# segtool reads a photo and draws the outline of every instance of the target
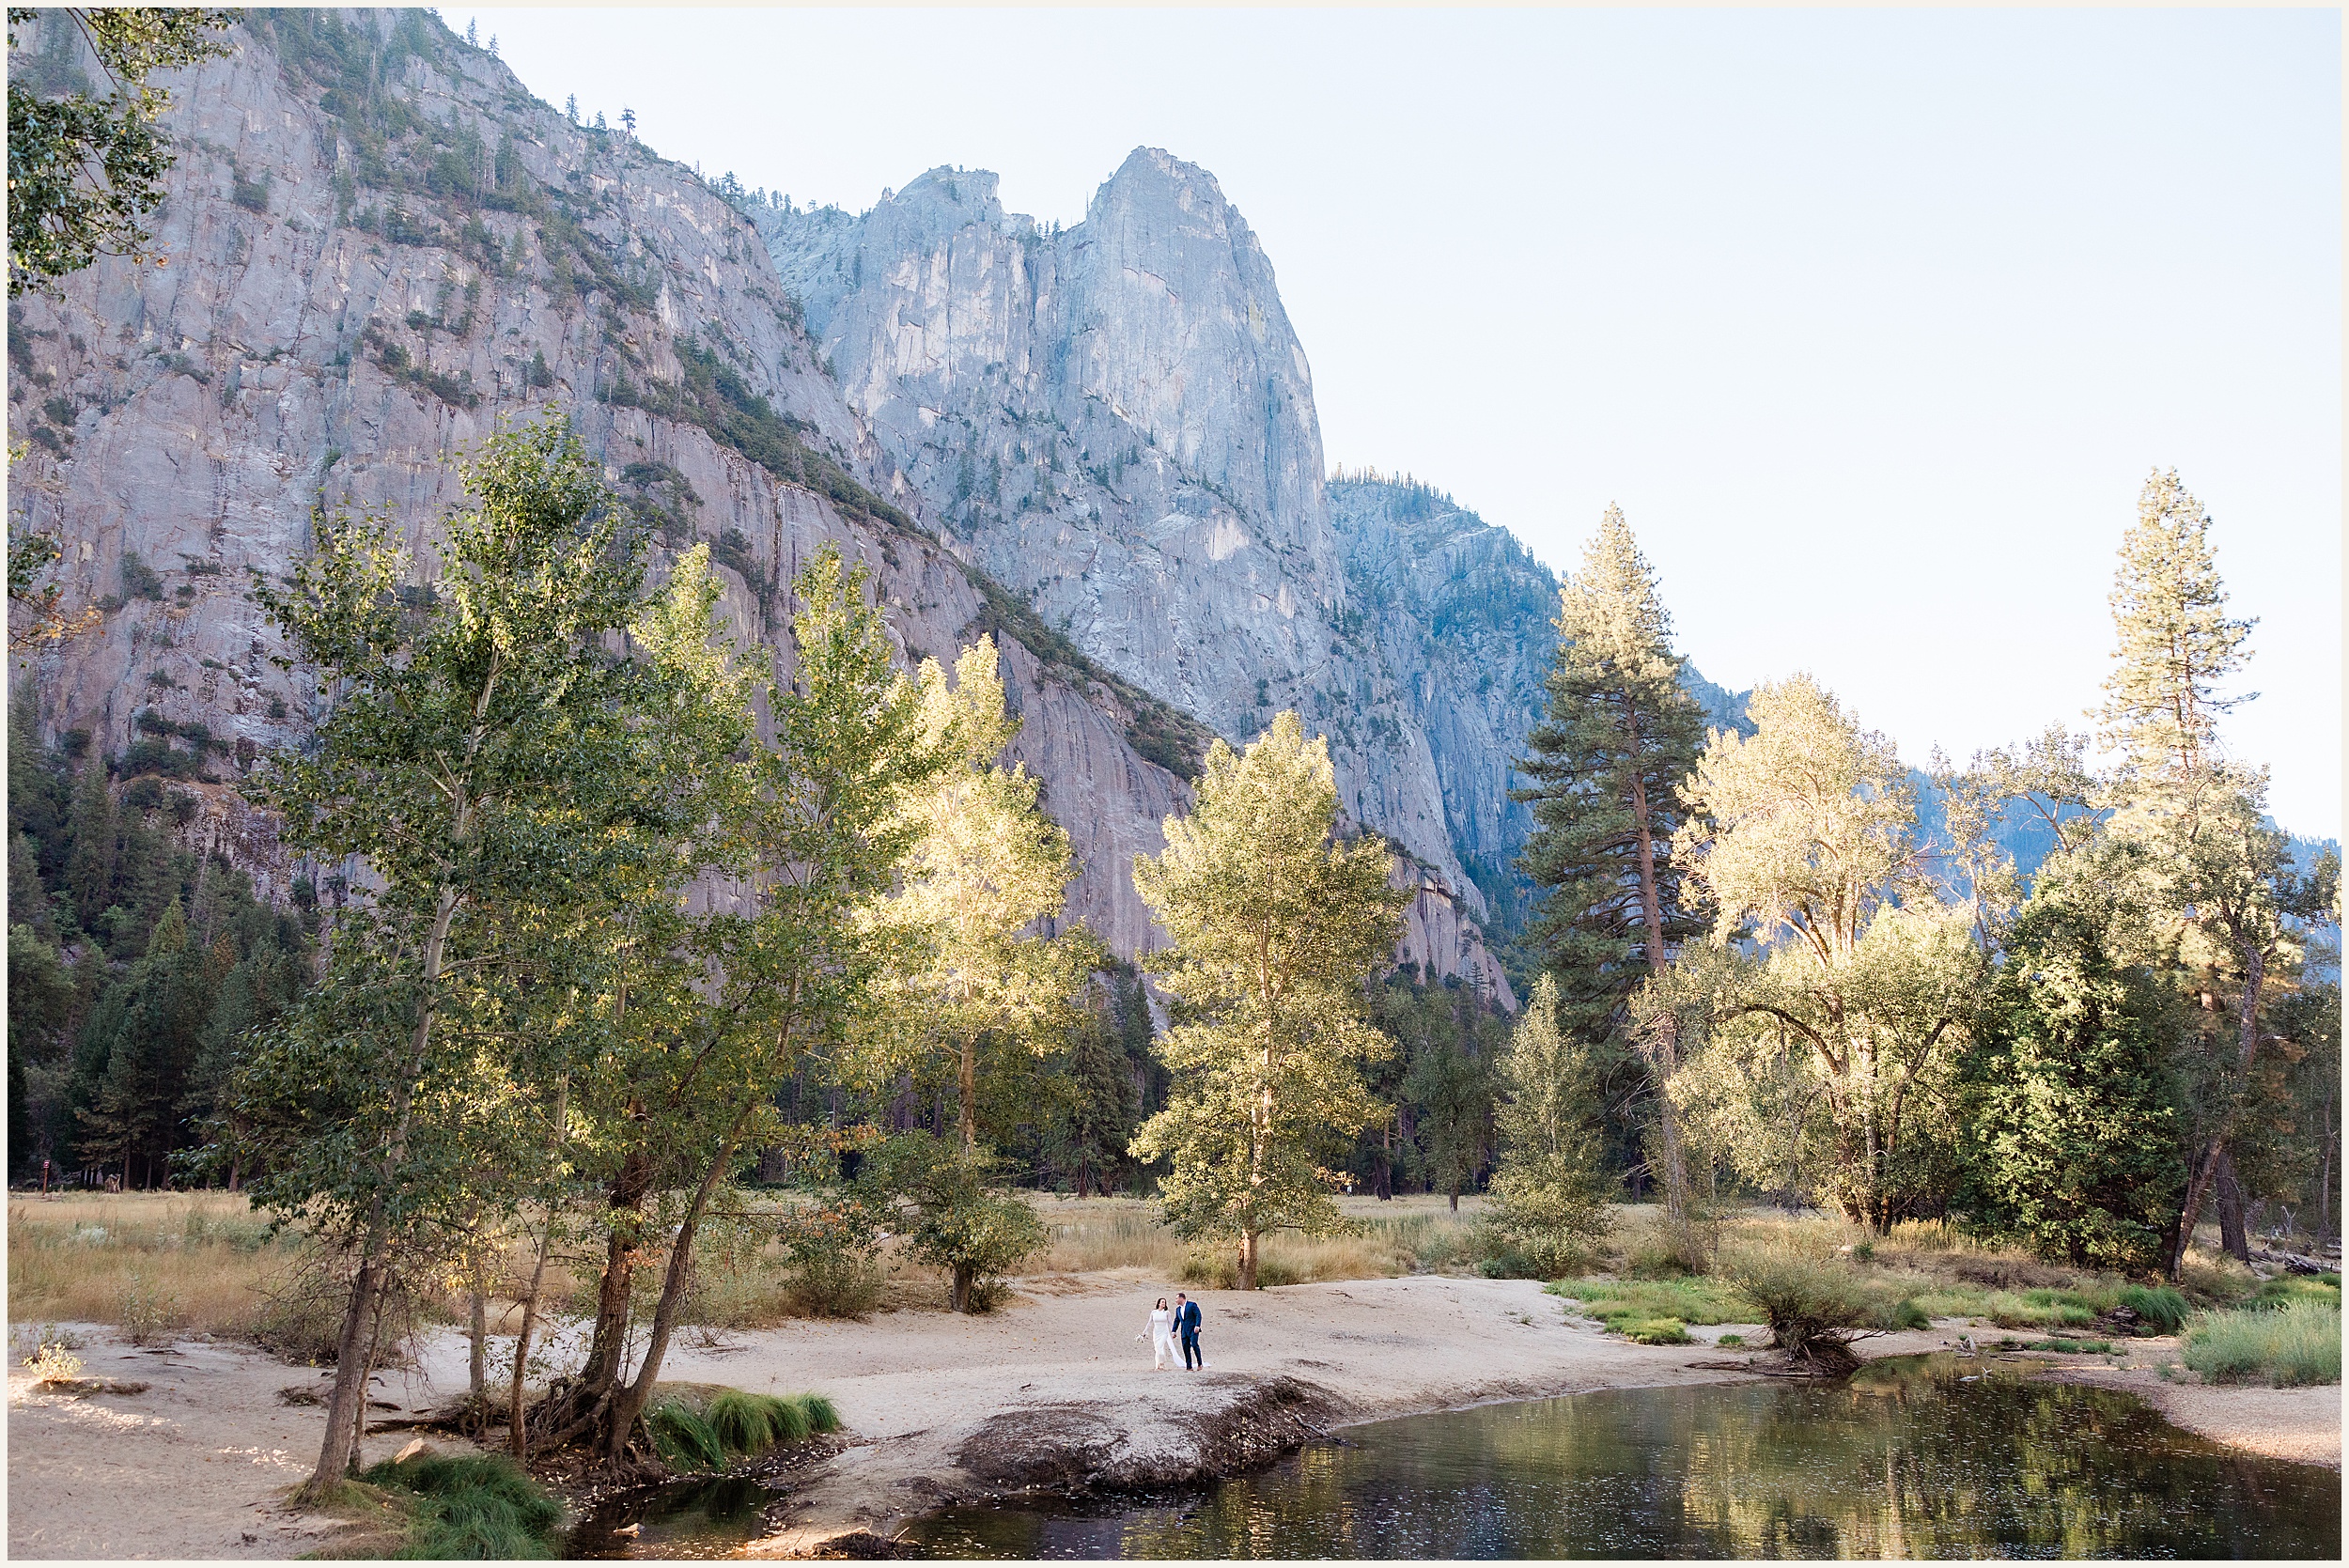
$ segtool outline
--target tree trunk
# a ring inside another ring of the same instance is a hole
[[[960,1102],[958,1127],[963,1151],[967,1154],[975,1152],[975,1040],[965,1040],[960,1048],[958,1060],[958,1082]]]
[[[353,1281],[352,1293],[337,1340],[335,1382],[327,1405],[325,1434],[317,1468],[295,1498],[298,1502],[315,1500],[322,1491],[355,1467],[354,1431],[365,1408],[366,1347],[382,1282],[382,1266],[371,1257],[364,1260]]]
[[[1253,1292],[1257,1287],[1259,1234],[1252,1228],[1242,1232],[1239,1241],[1237,1289]]]
[[[2219,1215],[2223,1251],[2247,1264],[2249,1257],[2244,1202],[2232,1163],[2231,1152],[2221,1148],[2214,1179]]]
[[[635,1379],[623,1388],[614,1402],[605,1445],[608,1460],[616,1467],[648,1402],[660,1372],[691,1277],[693,1247],[699,1224],[710,1195],[729,1167],[741,1130],[756,1102],[742,1106],[689,1203],[672,1246],[661,1297],[656,1306],[645,1353]]]
[[[547,1231],[541,1236],[528,1293],[522,1304],[522,1316],[515,1344],[508,1403],[509,1450],[518,1463],[526,1465],[530,1454],[525,1393],[527,1362],[552,1237],[552,1217],[550,1213]]]
[[[362,1261],[339,1341],[334,1385],[318,1467],[296,1495],[301,1501],[310,1501],[352,1467],[357,1452],[352,1424],[364,1415],[368,1356],[353,1355],[364,1333],[371,1339],[370,1315],[378,1313],[388,1270],[389,1241],[383,1233],[383,1193],[381,1188],[370,1200],[364,1228]],[[404,1072],[395,1090],[395,1120],[380,1172],[383,1189],[395,1183],[404,1159],[413,1110],[413,1087],[427,1062],[446,940],[459,899],[455,890],[445,885],[440,890],[424,953],[423,995]],[[460,839],[468,831],[469,810],[459,809]]]
[[[1649,1057],[1655,1086],[1668,1221],[1678,1237],[1685,1237],[1689,1218],[1688,1180],[1676,1113],[1665,1086],[1677,1068],[1676,1019],[1665,1018]],[[1652,973],[1661,974],[1667,966],[1658,879],[1644,780],[1637,770],[1636,760],[1631,781],[1638,841],[1642,908],[1647,937],[1647,955]],[[1636,722],[1631,735],[1635,749],[1638,738]]]
[[[484,1408],[487,1388],[487,1296],[479,1280],[480,1269],[477,1262],[474,1270],[474,1281],[469,1293],[469,1393],[477,1420]]]
[[[975,1268],[969,1264],[958,1262],[953,1265],[950,1285],[950,1310],[957,1313],[964,1313],[969,1312],[976,1277]]]

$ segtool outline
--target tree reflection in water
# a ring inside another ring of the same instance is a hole
[[[1391,1421],[1349,1430],[1349,1447],[1317,1446],[1265,1472],[1183,1495],[950,1511],[917,1525],[911,1539],[938,1556],[1078,1558],[2033,1557],[2340,1557],[2341,1493],[2339,1473],[2239,1454],[2185,1434],[2132,1397],[1937,1357],[1875,1363],[1841,1385],[1754,1384],[1606,1392]]]

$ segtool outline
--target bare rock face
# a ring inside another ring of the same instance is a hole
[[[993,174],[935,168],[865,214],[767,208],[754,212],[779,271],[858,415],[959,544],[1102,666],[1200,718],[1235,743],[1252,737],[1280,708],[1293,706],[1330,738],[1345,806],[1429,873],[1429,895],[1458,901],[1463,918],[1485,918],[1490,891],[1509,883],[1527,819],[1506,801],[1511,750],[1539,706],[1501,714],[1529,690],[1517,668],[1548,660],[1553,584],[1507,536],[1453,509],[1461,535],[1489,537],[1449,553],[1412,542],[1440,568],[1507,555],[1510,660],[1502,687],[1479,690],[1476,714],[1450,712],[1455,685],[1429,678],[1430,661],[1464,666],[1478,651],[1425,619],[1423,602],[1361,598],[1392,576],[1392,527],[1349,539],[1330,506],[1308,362],[1282,307],[1269,261],[1209,174],[1155,148],[1137,149],[1099,190],[1082,225],[1052,233],[1000,208]],[[1461,972],[1449,951],[1433,958],[1439,975]]]
[[[245,593],[248,571],[281,572],[307,547],[312,508],[382,508],[397,519],[428,582],[440,522],[463,502],[458,460],[503,421],[552,402],[568,411],[629,503],[661,529],[654,567],[697,540],[711,543],[739,643],[780,645],[793,574],[825,542],[867,567],[908,654],[950,656],[987,622],[982,589],[923,521],[924,505],[829,380],[751,224],[692,175],[617,133],[583,130],[531,99],[493,57],[462,44],[424,12],[254,13],[230,57],[178,75],[169,127],[180,152],[158,227],[168,267],[104,261],[10,310],[10,439],[33,443],[10,477],[16,523],[59,536],[68,601],[104,609],[100,628],[13,665],[12,686],[30,681],[47,736],[83,728],[108,755],[141,738],[173,752],[204,806],[185,832],[224,848],[280,893],[295,872],[231,786],[263,751],[297,744],[324,710],[324,693],[270,662],[284,649]],[[1128,870],[1186,792],[1168,768],[1138,755],[1128,736],[1171,728],[1159,707],[999,635],[1025,726],[1014,753],[1039,774],[1083,866],[1067,911],[1127,955],[1154,944]]]

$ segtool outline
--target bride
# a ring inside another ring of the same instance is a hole
[[[1154,1354],[1154,1370],[1165,1370],[1180,1357],[1174,1335],[1173,1314],[1165,1298],[1160,1297],[1149,1316],[1149,1326],[1146,1334],[1136,1338],[1145,1338],[1150,1342]]]

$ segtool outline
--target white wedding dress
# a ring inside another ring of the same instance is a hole
[[[1154,1370],[1163,1370],[1173,1363],[1178,1363],[1180,1355],[1173,1325],[1174,1315],[1170,1310],[1158,1307],[1150,1314],[1147,1337],[1154,1352]]]

